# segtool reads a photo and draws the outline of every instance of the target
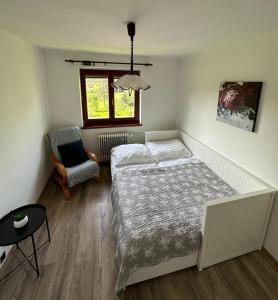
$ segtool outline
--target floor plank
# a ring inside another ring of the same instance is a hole
[[[114,244],[111,221],[113,213],[110,196],[111,190],[111,180],[108,166],[101,166],[101,179],[99,184],[93,179],[72,189],[72,198],[68,201],[64,200],[62,193],[51,177],[39,200],[47,208],[52,241],[50,245],[40,250],[38,255],[41,273],[38,279],[30,266],[26,263],[13,274],[0,284],[0,299],[8,300],[13,299],[28,300],[37,299],[41,300],[54,299],[61,299],[74,300],[78,299],[115,300],[119,298],[114,294],[116,275],[113,269],[113,260]],[[278,299],[278,270],[277,263],[264,251],[257,251],[247,255],[207,268],[200,272],[194,267],[130,286],[125,292],[125,300],[158,300],[223,299],[227,300],[242,299]],[[12,250],[0,272],[0,276],[17,262],[21,260],[20,254]],[[36,234],[36,240],[38,244],[47,239],[46,228],[42,227]],[[26,252],[31,252],[31,241],[24,241],[21,245]]]

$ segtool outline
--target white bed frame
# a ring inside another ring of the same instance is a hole
[[[209,201],[205,203],[205,214],[202,229],[202,245],[199,251],[191,255],[171,259],[152,267],[141,268],[131,275],[126,285],[129,285],[152,278],[196,265],[200,271],[204,268],[215,264],[244,254],[262,248],[274,197],[276,192],[274,188],[210,148],[206,146],[184,132],[177,130],[169,131],[154,131],[145,133],[145,141],[153,141],[180,138],[192,152],[195,156],[205,162],[208,166],[231,186],[241,193],[240,195],[222,199],[217,199]]]

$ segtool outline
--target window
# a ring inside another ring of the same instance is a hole
[[[139,92],[132,91],[131,95],[128,91],[117,91],[112,87],[111,83],[127,73],[127,71],[101,70],[81,69],[80,74],[81,90],[82,104],[83,122],[84,128],[101,127],[133,126],[140,125],[139,115],[140,109],[139,104],[140,106]]]

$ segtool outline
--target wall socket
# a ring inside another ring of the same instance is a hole
[[[1,256],[0,259],[0,264],[2,264],[6,257],[6,252],[4,251]]]

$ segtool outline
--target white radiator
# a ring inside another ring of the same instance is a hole
[[[127,144],[128,143],[128,139],[129,133],[125,132],[118,132],[116,133],[107,133],[99,134],[98,137],[99,147],[99,151],[100,161],[109,161],[110,159],[110,152],[113,147],[123,144]]]

